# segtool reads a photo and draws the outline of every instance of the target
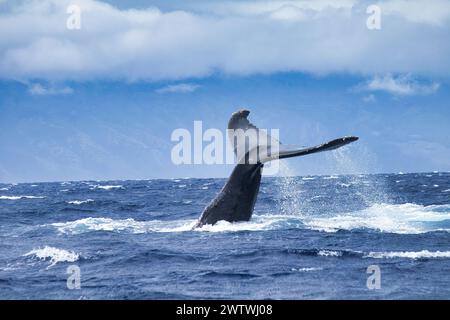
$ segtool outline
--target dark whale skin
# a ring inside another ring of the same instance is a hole
[[[246,221],[250,221],[259,190],[263,165],[261,162],[256,164],[237,164],[227,182],[218,195],[204,210],[198,222],[194,228],[200,227],[206,224],[212,225],[221,220],[225,220],[229,222]]]

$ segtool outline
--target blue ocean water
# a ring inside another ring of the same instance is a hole
[[[223,222],[192,231],[192,227],[202,210],[222,187],[225,179],[190,179],[127,181],[92,181],[25,184],[0,184],[0,299],[221,299],[375,299],[450,298],[450,173],[424,173],[334,176],[288,177],[284,178],[264,177],[253,217],[250,222],[232,223]],[[81,288],[71,290],[67,288],[68,266],[79,266]],[[369,289],[367,267],[377,265],[380,270],[380,289]]]

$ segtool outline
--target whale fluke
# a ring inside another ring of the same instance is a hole
[[[224,186],[213,201],[205,208],[194,228],[202,226],[206,224],[214,224],[220,220],[224,220],[230,222],[247,221],[251,218],[259,189],[263,166],[268,161],[306,155],[314,153],[333,150],[355,141],[359,137],[349,136],[335,139],[320,145],[306,148],[283,145],[276,139],[259,129],[248,120],[249,110],[243,109],[233,113],[228,123],[229,135],[238,163],[233,170],[229,178]],[[253,140],[239,139],[238,135],[248,133],[249,130],[254,130],[263,136],[263,139]],[[270,153],[263,157],[253,157],[248,155],[262,148],[274,149],[278,152]],[[250,158],[259,160],[254,163],[249,162]],[[245,148],[238,143],[246,143]],[[238,150],[246,150],[241,155]],[[241,133],[231,133],[237,131]]]

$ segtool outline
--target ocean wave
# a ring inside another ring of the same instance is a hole
[[[191,230],[195,223],[195,220],[190,221],[186,220],[180,220],[171,222],[158,220],[142,221],[137,221],[131,218],[125,219],[97,218],[91,217],[68,222],[54,223],[49,225],[56,228],[59,232],[67,234],[78,234],[95,231],[104,231],[127,232],[137,234],[151,232],[178,232]]]
[[[75,200],[66,202],[69,204],[72,204],[79,205],[87,203],[94,202],[94,200],[92,199],[89,199],[85,200]]]
[[[48,246],[46,246],[43,248],[34,249],[23,255],[24,256],[32,256],[45,261],[49,260],[50,264],[47,268],[49,268],[55,265],[60,262],[75,262],[80,258],[80,254],[75,252]]]
[[[317,254],[319,256],[324,256],[329,257],[327,256],[335,257],[339,257],[343,255],[343,252],[339,251],[329,250],[319,250]]]
[[[382,232],[405,234],[415,234],[436,231],[450,231],[448,228],[448,221],[450,218],[450,205],[435,205],[425,206],[409,203],[404,204],[377,204],[362,210],[339,214],[329,214],[322,216],[307,217],[302,221],[305,225],[312,229],[328,232],[335,232],[339,230],[372,229]]]
[[[373,258],[377,259],[390,258],[406,258],[413,259],[436,258],[450,258],[450,251],[434,251],[423,250],[419,251],[405,251],[371,252],[363,256],[365,258]]]
[[[30,196],[24,195],[26,196],[0,196],[0,200],[12,200],[29,199],[42,199],[46,197],[42,196]]]
[[[1,189],[0,187],[0,191],[7,191],[10,189],[7,187],[2,187]]]
[[[340,179],[338,178],[340,177],[336,176],[330,175],[332,176],[325,176],[321,178],[325,180],[336,179]]]
[[[371,229],[381,232],[404,234],[413,234],[437,231],[450,231],[447,226],[450,219],[450,205],[439,205],[425,206],[410,204],[393,205],[389,204],[379,204],[367,208],[363,210],[339,214],[329,214],[318,216],[255,214],[249,222],[234,222],[220,221],[213,225],[205,225],[193,231],[198,232],[226,232],[257,231],[287,229],[309,229],[327,232],[335,232],[341,230]],[[178,232],[191,231],[197,220],[189,219],[165,221],[161,220],[138,221],[131,218],[125,219],[115,219],[103,217],[90,217],[72,221],[54,223],[50,225],[63,233],[79,233],[95,231],[110,231],[135,233],[158,232]],[[331,251],[323,251],[321,255],[334,255]]]
[[[291,268],[291,271],[300,272],[308,272],[319,271],[323,270],[323,268],[317,267],[303,267],[301,268]]]
[[[98,189],[106,190],[119,189],[123,189],[125,188],[121,185],[92,185],[91,190]]]
[[[151,232],[183,232],[187,231],[204,232],[227,232],[254,231],[276,229],[280,228],[279,224],[281,223],[287,226],[288,224],[284,216],[255,216],[250,222],[238,222],[232,223],[225,221],[220,221],[213,225],[205,225],[200,228],[192,229],[197,221],[197,219],[165,221],[160,220],[138,221],[132,218],[122,219],[114,219],[102,217],[98,218],[90,217],[72,221],[53,223],[43,226],[50,226],[56,228],[60,233],[69,234],[79,234],[87,232],[98,231],[125,232],[137,234]],[[296,220],[297,224],[301,222]]]
[[[338,185],[342,186],[343,187],[347,187],[347,188],[351,186],[351,184],[349,183],[339,183]]]

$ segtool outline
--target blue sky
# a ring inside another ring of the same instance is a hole
[[[230,114],[241,106],[251,109],[251,121],[263,128],[279,128],[281,141],[288,144],[313,145],[342,135],[358,135],[360,141],[338,153],[320,154],[287,161],[291,174],[302,175],[315,174],[438,171],[450,171],[450,81],[450,46],[448,39],[450,24],[450,4],[445,1],[417,1],[413,5],[400,1],[377,1],[382,11],[381,30],[368,30],[365,24],[367,1],[242,1],[238,2],[172,1],[147,2],[141,1],[57,1],[0,1],[0,182],[80,180],[89,179],[134,179],[188,177],[225,177],[232,167],[223,165],[173,165],[170,159],[171,133],[176,128],[192,129],[194,120],[203,120],[205,128],[225,129]],[[81,30],[67,30],[65,24],[67,17],[66,6],[77,2],[82,9]]]

